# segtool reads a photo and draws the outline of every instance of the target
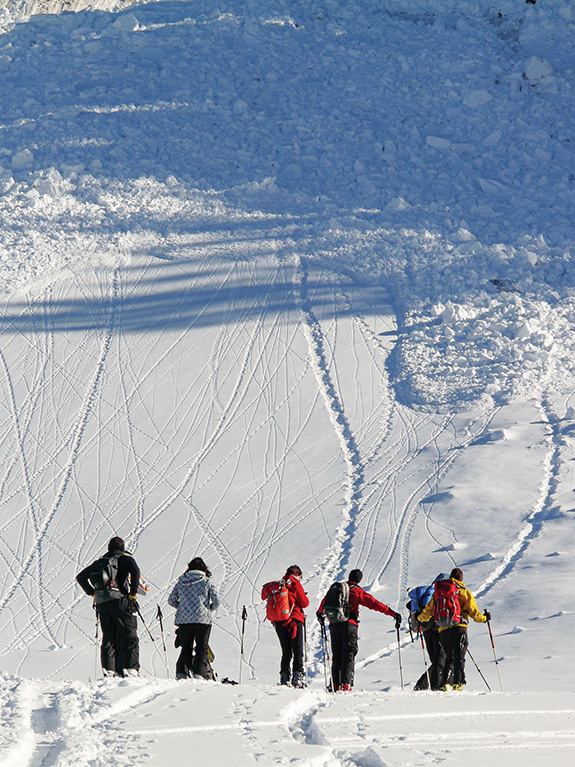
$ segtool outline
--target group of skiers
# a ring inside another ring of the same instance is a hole
[[[469,618],[480,623],[490,621],[490,614],[480,612],[473,596],[464,584],[462,571],[455,567],[448,576],[441,574],[431,585],[410,591],[410,625],[425,641],[431,664],[413,689],[460,690],[465,684],[465,662],[468,643],[467,628]],[[105,676],[138,676],[140,667],[137,629],[138,593],[142,588],[140,569],[120,537],[112,537],[105,554],[77,575],[77,581],[86,594],[92,596],[102,633],[101,664]],[[176,678],[183,679],[192,676],[213,679],[209,643],[213,614],[219,605],[218,595],[210,579],[211,573],[202,558],[196,556],[190,562],[185,573],[179,577],[168,599],[168,604],[175,608],[176,646],[181,650],[176,666]],[[322,599],[316,614],[327,649],[326,619],[329,624],[332,653],[328,687],[333,691],[350,691],[354,685],[355,661],[358,650],[358,630],[360,605],[394,618],[398,639],[402,616],[361,588],[362,572],[358,569],[352,569],[346,582],[335,582]],[[298,565],[288,567],[282,579],[264,584],[261,596],[266,602],[266,616],[272,622],[281,647],[280,684],[301,688],[306,686],[305,665],[305,610],[310,603],[302,585],[302,571]]]
[[[139,645],[136,616],[140,614],[137,598],[138,592],[143,588],[140,570],[133,556],[126,551],[123,538],[113,537],[109,542],[107,552],[100,558],[80,572],[75,578],[85,593],[94,598],[94,605],[102,631],[101,652],[101,663],[104,676],[111,677],[139,676]],[[186,572],[178,579],[168,599],[168,604],[176,609],[175,622],[177,627],[175,645],[181,649],[176,666],[176,678],[183,679],[193,675],[213,679],[209,655],[209,641],[213,613],[219,605],[218,595],[210,580],[211,573],[202,558],[196,556],[188,565]]]

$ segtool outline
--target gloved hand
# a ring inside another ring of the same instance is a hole
[[[318,620],[321,625],[324,625],[325,621],[325,617],[323,613],[318,610],[316,613],[317,620]]]
[[[491,619],[491,613],[486,609],[484,612],[485,618],[486,616],[487,621],[490,621]]]
[[[395,613],[394,615],[395,623],[395,627],[398,628],[401,626],[402,618],[401,614],[399,613]]]
[[[139,607],[137,599],[137,595],[128,594],[128,609],[131,614],[135,614],[139,612]]]

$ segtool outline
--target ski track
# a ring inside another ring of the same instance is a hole
[[[533,509],[526,519],[526,523],[518,533],[515,541],[503,557],[498,565],[477,589],[476,596],[481,597],[488,593],[494,586],[499,585],[509,574],[513,572],[527,551],[530,545],[540,534],[553,509],[553,502],[557,491],[558,481],[561,465],[561,447],[563,443],[558,418],[553,412],[548,398],[544,396],[538,405],[544,421],[548,427],[548,432],[546,438],[548,449],[544,464],[544,471],[540,486],[539,497]]]
[[[355,694],[345,701],[324,691],[308,690],[301,693],[270,687],[224,689],[204,684],[188,686],[165,680],[104,680],[87,685],[77,682],[56,682],[0,679],[0,758],[7,767],[44,767],[73,764],[84,765],[108,762],[120,765],[149,764],[148,743],[171,744],[175,735],[201,736],[212,734],[237,736],[238,759],[245,753],[268,764],[285,764],[289,755],[299,754],[299,760],[322,759],[321,763],[349,765],[350,754],[356,754],[357,764],[371,764],[377,754],[383,763],[393,760],[396,747],[405,757],[443,759],[473,750],[496,758],[513,752],[534,754],[550,748],[570,749],[575,743],[575,733],[570,727],[575,711],[564,704],[549,709],[534,699],[503,706],[507,699],[468,695],[442,696],[439,710],[413,711],[405,697],[382,697],[381,693]],[[176,711],[176,723],[155,725],[149,714],[200,701],[203,694],[212,707],[217,694],[220,711],[216,721],[207,722],[197,711],[199,722],[186,723]],[[442,728],[456,716],[458,720],[458,739],[445,740]],[[124,726],[130,722],[128,739]]]
[[[322,573],[321,582],[322,590],[326,589],[330,582],[343,575],[349,561],[364,479],[362,460],[348,421],[341,400],[333,381],[325,350],[326,344],[320,324],[313,311],[311,301],[307,291],[308,273],[306,260],[296,256],[295,263],[294,285],[296,293],[296,300],[301,312],[303,328],[307,339],[311,364],[327,411],[339,444],[346,469],[342,517],[330,550],[322,559],[319,569]]]

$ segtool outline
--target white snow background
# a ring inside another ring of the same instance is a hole
[[[141,4],[2,1],[0,5],[0,761],[5,767],[174,767],[182,765],[287,765],[381,767],[388,765],[571,765],[575,754],[574,598],[575,442],[575,137],[575,7],[570,0],[197,0]],[[403,613],[408,591],[458,564],[481,607],[492,611],[495,655],[485,625],[470,625],[470,649],[492,692],[469,659],[467,688],[461,693],[414,693],[411,688],[424,669],[421,649],[402,628],[400,648],[390,618],[363,610],[355,692],[327,695],[314,609],[331,581],[359,565],[371,593]],[[153,586],[140,605],[155,644],[141,625],[142,679],[103,680],[97,663],[93,609],[73,577],[121,534]],[[173,616],[166,595],[193,555],[205,557],[222,598],[211,639],[218,676],[239,679],[241,608],[248,608],[241,687],[167,678],[156,607],[164,609],[169,667],[174,671]],[[311,600],[308,616],[309,690],[277,688],[279,647],[259,598],[260,587],[296,562]]]

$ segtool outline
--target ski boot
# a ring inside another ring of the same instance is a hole
[[[307,687],[304,674],[301,672],[293,672],[291,683],[293,687],[299,689],[303,689]]]

